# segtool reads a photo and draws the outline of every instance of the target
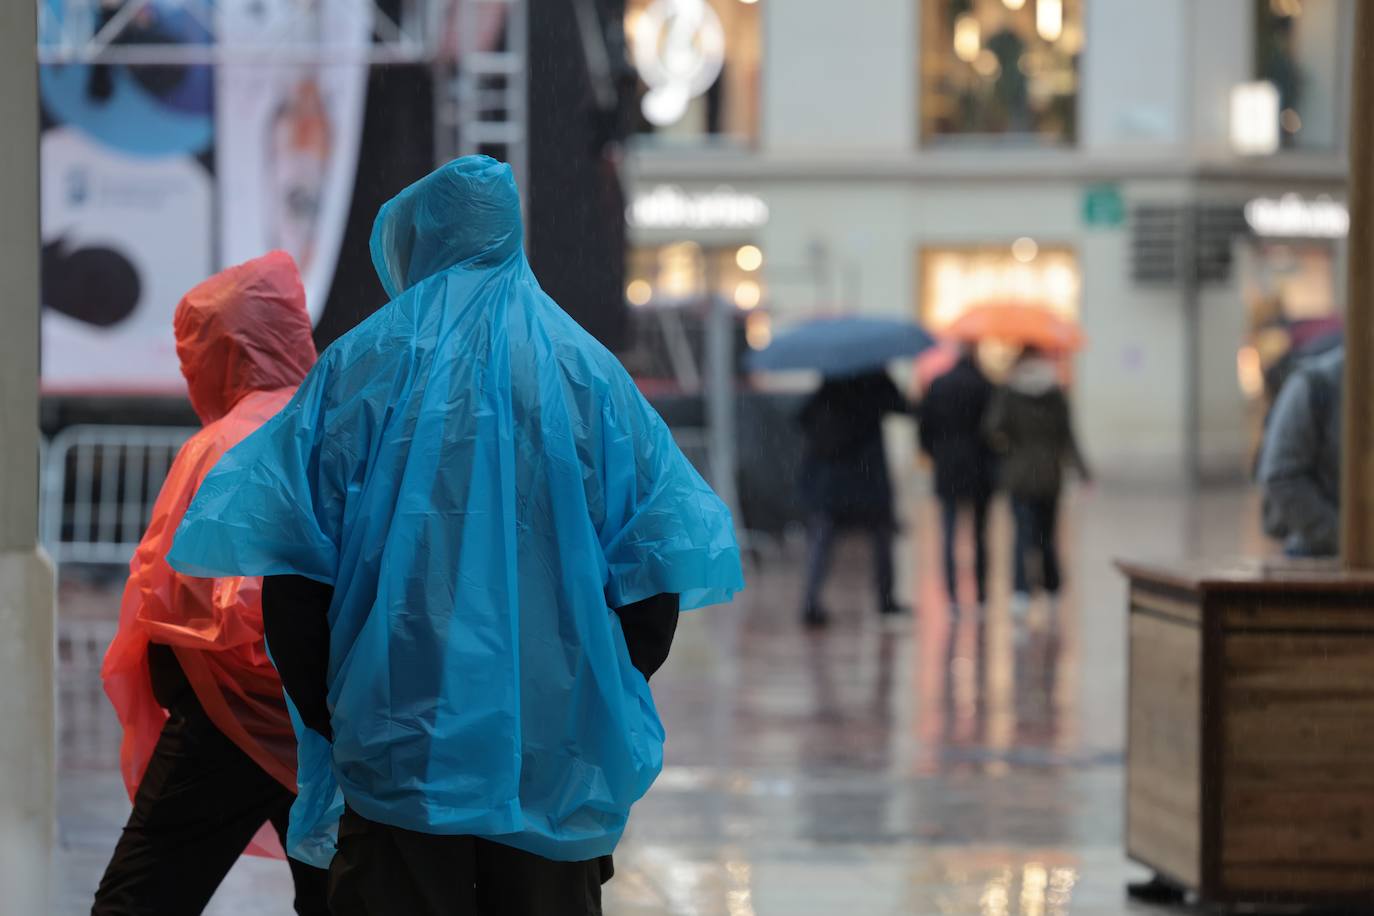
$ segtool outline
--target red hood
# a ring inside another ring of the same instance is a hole
[[[248,393],[298,386],[317,359],[303,288],[296,265],[288,253],[275,251],[220,272],[194,287],[178,304],[174,318],[176,346],[193,407],[206,425],[220,418]]]

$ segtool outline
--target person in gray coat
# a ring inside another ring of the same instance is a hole
[[[1318,557],[1335,555],[1339,548],[1339,492],[1341,441],[1341,392],[1344,369],[1344,347],[1339,347],[1305,362],[1283,383],[1267,423],[1260,457],[1258,478],[1263,490],[1263,524],[1267,534],[1284,541],[1286,552],[1292,556]]]
[[[1013,613],[1022,616],[1033,594],[1044,591],[1053,603],[1062,588],[1062,575],[1057,546],[1057,523],[1065,466],[1072,467],[1086,483],[1092,478],[1074,432],[1069,402],[1059,382],[1057,364],[1034,347],[1024,349],[1005,384],[993,397],[984,419],[984,434],[995,452],[1001,456],[1001,484],[1010,496],[1015,520],[1014,591]]]

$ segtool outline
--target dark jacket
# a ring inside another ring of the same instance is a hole
[[[997,391],[990,404],[984,425],[987,440],[1000,457],[1001,483],[1014,499],[1039,500],[1056,498],[1062,488],[1064,467],[1069,464],[1087,479],[1090,475],[1074,435],[1067,398],[1055,379],[1053,364],[1044,361],[1034,360],[1021,363],[1014,370],[1006,386]]]
[[[801,478],[802,499],[809,512],[826,514],[844,525],[895,525],[892,496],[882,432],[882,419],[887,413],[908,412],[912,409],[884,371],[840,379],[827,379],[802,408],[799,419],[806,442]]]
[[[1284,539],[1287,552],[1300,556],[1329,556],[1337,553],[1339,545],[1339,493],[1341,446],[1341,395],[1344,367],[1344,347],[1306,361],[1282,386],[1272,412],[1262,446],[1258,476],[1264,490],[1263,519],[1267,534]]]
[[[988,499],[994,489],[996,476],[994,455],[984,436],[984,420],[995,389],[971,357],[964,357],[951,369],[932,383],[921,405],[920,446],[934,461],[936,493],[943,499],[967,501]]]

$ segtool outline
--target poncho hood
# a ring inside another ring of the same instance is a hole
[[[317,359],[302,283],[295,263],[287,252],[276,251],[217,273],[190,290],[179,303],[173,316],[176,347],[192,404],[202,422],[208,424],[221,418],[246,395],[255,391],[271,391],[298,386]]]
[[[519,195],[509,166],[481,155],[453,161],[403,190],[381,208],[374,222],[370,246],[374,266],[388,296],[395,297],[420,282],[453,267],[490,267],[520,254],[523,233]]]

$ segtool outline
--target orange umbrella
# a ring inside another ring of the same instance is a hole
[[[1072,351],[1082,347],[1084,340],[1081,330],[1077,324],[1067,321],[1042,308],[1009,304],[976,306],[967,311],[948,327],[941,335],[951,339],[965,341],[978,341],[986,339],[997,339],[1054,352]]]

